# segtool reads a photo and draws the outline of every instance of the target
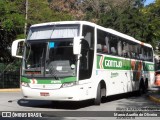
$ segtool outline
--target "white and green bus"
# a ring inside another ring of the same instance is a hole
[[[22,58],[21,84],[21,88],[25,99],[31,99],[43,100],[62,101],[78,101],[90,99],[94,99],[94,103],[98,106],[101,102],[101,98],[107,96],[130,92],[134,91],[145,92],[154,82],[154,72],[153,49],[151,45],[141,42],[129,36],[108,28],[105,28],[90,22],[82,21],[65,21],[61,22],[54,22],[31,25],[28,36],[25,40],[18,40],[14,41],[12,45],[12,56]],[[24,41],[23,55],[18,55],[18,44],[23,41]]]

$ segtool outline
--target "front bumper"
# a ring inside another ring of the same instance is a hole
[[[22,86],[21,88],[25,99],[43,100],[47,100],[60,101],[79,101],[83,100],[90,99],[92,98],[90,93],[89,95],[89,91],[91,90],[88,89],[88,85],[75,85],[75,86],[63,88],[55,89],[47,89],[49,90],[45,89],[46,90],[42,89],[32,89],[34,88],[26,87]]]

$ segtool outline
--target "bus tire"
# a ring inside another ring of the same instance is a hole
[[[143,89],[140,85],[138,92],[138,96],[141,96],[143,93]]]
[[[94,104],[96,105],[100,105],[101,103],[101,85],[99,83],[97,90],[97,94],[95,99],[94,100]]]
[[[147,93],[148,91],[148,80],[146,80],[144,86],[144,93]]]
[[[140,83],[139,88],[137,94],[139,96],[140,96],[144,93],[145,89],[144,85],[145,87],[143,80],[143,78]]]

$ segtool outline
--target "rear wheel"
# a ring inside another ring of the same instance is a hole
[[[144,89],[144,93],[147,93],[148,91],[148,79],[147,81],[146,79],[145,83],[144,87],[145,85]]]
[[[138,91],[137,94],[139,96],[141,96],[143,93],[143,88],[140,86]]]
[[[137,91],[137,95],[140,96],[145,92],[145,86],[143,81],[142,79],[139,86],[139,90]]]
[[[97,90],[97,94],[95,99],[94,102],[95,105],[100,105],[101,101],[101,85],[99,83]]]

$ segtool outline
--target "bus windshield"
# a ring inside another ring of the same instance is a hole
[[[35,40],[50,39],[66,38],[73,38],[79,35],[79,25],[75,24],[71,25],[67,25],[67,24],[65,25],[57,25],[47,26],[35,27],[31,27],[31,28],[28,35],[27,40]]]
[[[23,70],[22,74],[25,76],[31,77],[35,76],[36,77],[53,77],[57,79],[61,77],[77,76],[76,75],[76,60],[75,62],[76,57],[73,53],[73,38],[80,35],[79,34],[80,24],[71,24],[73,25],[67,24],[56,24],[54,25],[36,26],[32,26],[30,29],[26,42],[25,51],[24,55]]]
[[[73,40],[53,40],[55,41],[43,42],[27,42],[26,47],[26,52],[24,65],[25,67],[23,74],[27,76],[46,77],[53,77],[56,79],[63,77],[75,76],[76,74],[76,57],[73,53]]]

